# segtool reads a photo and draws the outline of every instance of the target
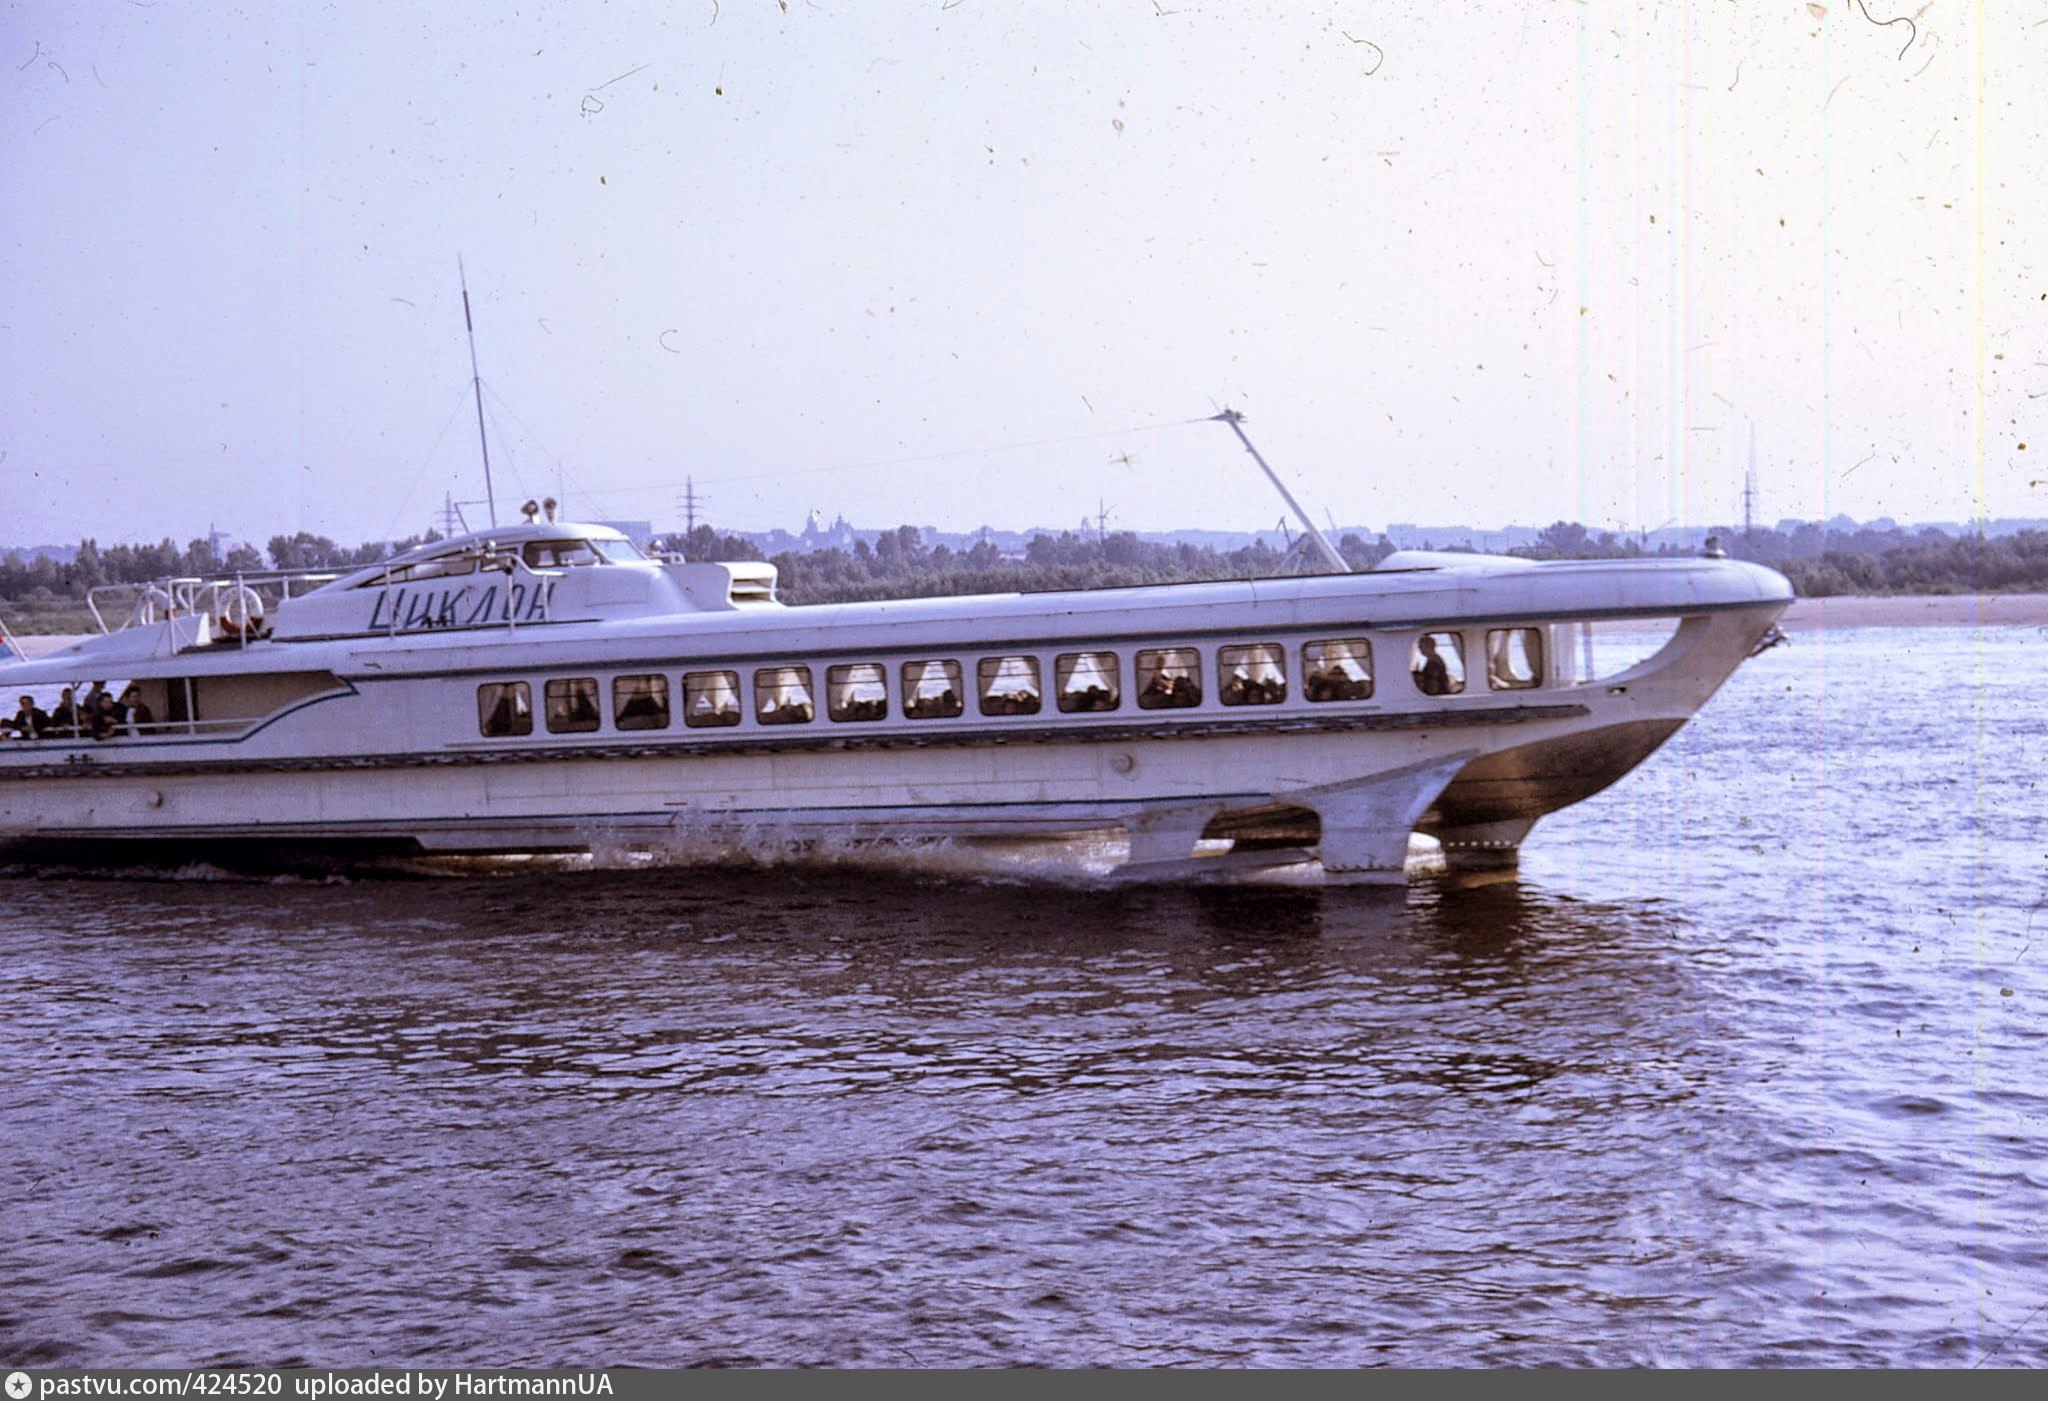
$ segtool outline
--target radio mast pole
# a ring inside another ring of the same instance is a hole
[[[495,498],[488,453],[488,447],[474,339],[473,321],[466,284],[466,273],[458,254],[458,271],[461,287],[470,357],[472,362],[472,380],[475,399],[490,522],[492,528],[496,528]]]
[[[1230,426],[1294,513],[1326,564],[1337,573],[1350,572],[1350,566],[1317,527],[1252,444],[1241,427],[1243,415],[1234,409],[1226,408],[1209,420],[1222,422]]]

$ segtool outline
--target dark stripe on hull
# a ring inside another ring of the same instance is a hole
[[[1642,762],[1686,722],[1679,717],[1625,723],[1500,751],[1468,763],[1417,823],[1416,830],[1432,836],[1497,822],[1532,820],[1574,804],[1610,786]],[[1312,845],[1320,840],[1321,823],[1317,813],[1288,803],[1221,813],[1204,828],[1203,838],[1236,841],[1242,846]]]
[[[893,730],[862,734],[853,726],[771,737],[752,730],[737,738],[479,747],[432,752],[255,759],[224,757],[201,760],[124,759],[101,750],[82,751],[83,758],[0,770],[0,780],[56,778],[75,779],[379,769],[590,760],[673,758],[725,755],[765,756],[786,753],[933,748],[972,748],[1028,744],[1120,744],[1144,740],[1255,736],[1354,731],[1401,731],[1451,729],[1587,717],[1587,706],[1575,704],[1468,706],[1426,711],[1283,715],[1267,719],[1205,719],[1106,724],[1074,722],[974,729]]]
[[[113,834],[105,837],[22,837],[0,844],[0,862],[85,870],[168,869],[201,864],[230,871],[257,874],[318,875],[351,871],[376,862],[423,854],[421,843],[409,837],[317,837],[313,838],[183,837],[152,838]]]
[[[1462,769],[1416,826],[1428,833],[1495,822],[1538,818],[1577,802],[1605,789],[1639,765],[1685,723],[1681,718],[1665,718],[1629,722],[1515,747],[1483,756]]]

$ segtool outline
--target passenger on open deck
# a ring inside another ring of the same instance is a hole
[[[86,735],[95,740],[103,740],[113,737],[125,716],[116,714],[117,703],[111,693],[106,690],[104,681],[94,681],[79,708],[79,725]]]
[[[140,736],[153,729],[155,721],[153,711],[142,699],[139,686],[132,683],[123,691],[119,705],[125,717],[125,733],[131,736]]]
[[[19,699],[19,709],[13,717],[5,723],[5,728],[21,740],[33,740],[42,738],[49,727],[50,717],[36,705],[32,696],[24,694]]]
[[[80,734],[80,719],[72,688],[62,688],[58,705],[51,713],[43,731],[45,737],[73,739]]]

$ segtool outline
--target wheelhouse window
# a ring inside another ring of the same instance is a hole
[[[684,718],[686,726],[695,728],[733,726],[740,724],[743,710],[739,693],[739,675],[732,670],[686,673],[683,677]]]
[[[554,733],[573,733],[597,731],[601,725],[598,682],[593,678],[557,678],[544,683],[547,729]]]
[[[1040,712],[1042,697],[1041,675],[1038,658],[1032,656],[1019,655],[981,658],[976,665],[980,711],[985,716],[1031,715]]]
[[[1415,642],[1411,657],[1411,674],[1416,686],[1423,694],[1435,696],[1461,694],[1465,688],[1465,676],[1462,636],[1454,631],[1425,632]]]
[[[634,730],[667,729],[670,725],[669,685],[667,676],[660,674],[618,676],[613,683],[614,728],[623,731]]]
[[[1540,685],[1543,673],[1542,635],[1538,628],[1490,629],[1487,635],[1488,680],[1492,689],[1529,689]]]
[[[765,725],[807,723],[815,717],[811,671],[808,666],[761,668],[754,673],[754,691],[757,722]]]
[[[952,660],[908,661],[901,666],[905,716],[912,719],[953,718],[964,714],[961,664]]]
[[[1146,709],[1183,708],[1199,705],[1202,699],[1199,652],[1192,648],[1141,649],[1135,656],[1135,679],[1140,707]]]
[[[1226,705],[1248,705],[1275,704],[1286,701],[1288,686],[1282,647],[1276,643],[1220,647],[1218,653],[1219,698]]]
[[[365,579],[353,587],[364,589],[371,589],[438,578],[467,575],[476,572],[477,558],[468,552],[416,561],[410,564],[389,569]]]
[[[1055,676],[1059,710],[1066,713],[1115,711],[1120,705],[1119,665],[1117,655],[1111,652],[1064,653],[1055,659]]]
[[[1320,702],[1369,699],[1373,693],[1372,650],[1370,640],[1360,638],[1323,640],[1306,643],[1302,650],[1305,695],[1310,702]]]
[[[532,569],[586,566],[598,563],[601,557],[590,542],[583,540],[565,540],[559,541],[527,543],[521,553],[525,564]]]
[[[884,667],[873,663],[834,665],[827,671],[828,715],[833,721],[871,721],[887,719],[888,709]]]
[[[477,688],[479,726],[482,736],[493,737],[527,735],[533,732],[533,719],[530,686],[524,681],[508,683],[486,683]]]

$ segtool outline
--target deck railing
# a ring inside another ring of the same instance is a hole
[[[86,602],[94,621],[103,634],[127,627],[152,624],[168,617],[207,615],[220,619],[230,599],[253,597],[260,606],[258,616],[277,605],[354,571],[329,568],[252,571],[207,576],[168,576],[141,583],[128,582],[98,585],[88,591]],[[117,605],[111,610],[119,621],[111,624],[101,606],[103,601]]]

